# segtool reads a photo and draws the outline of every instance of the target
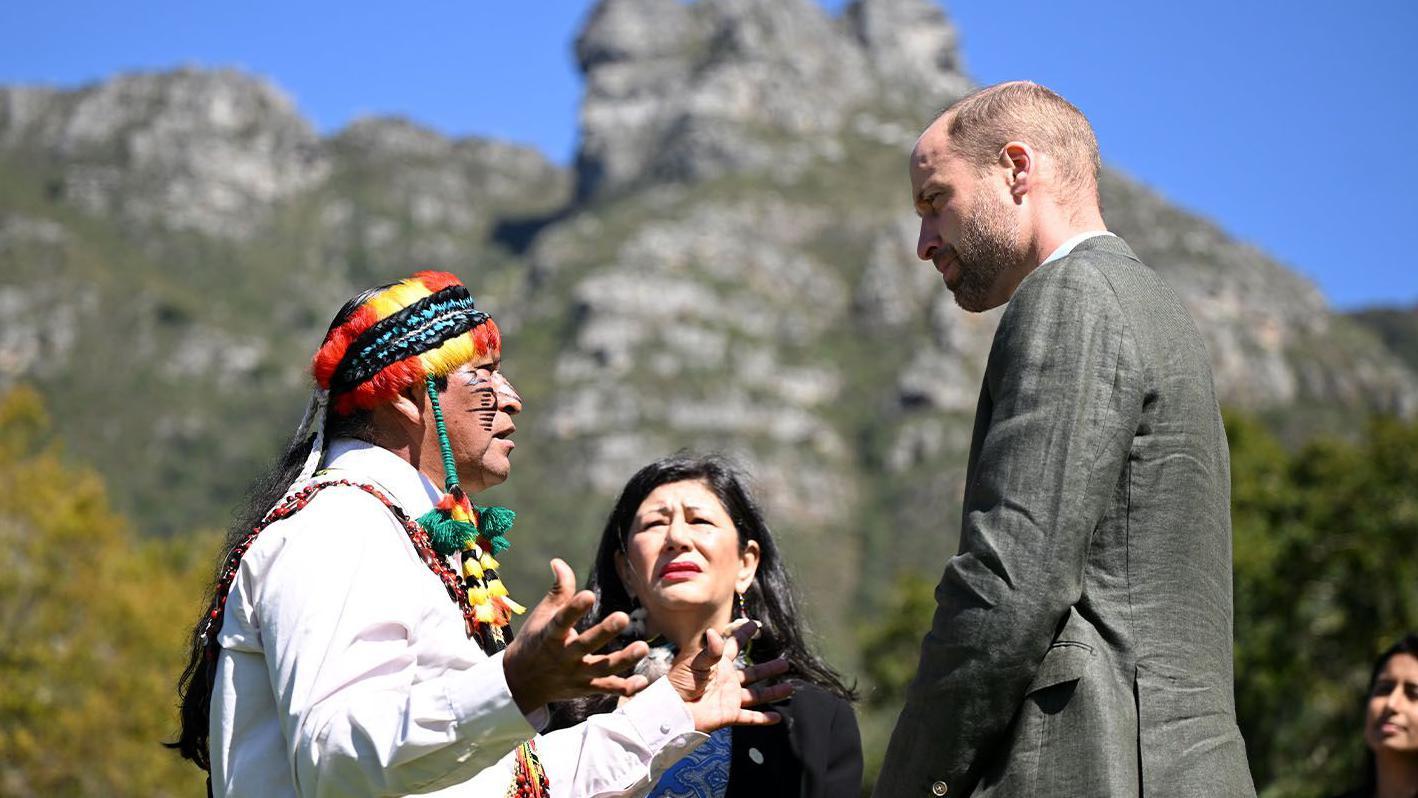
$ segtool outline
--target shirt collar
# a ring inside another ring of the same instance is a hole
[[[326,469],[345,472],[354,479],[371,482],[385,491],[410,518],[417,518],[432,509],[443,493],[430,479],[394,453],[368,442],[349,438],[339,438],[332,442],[325,455]]]
[[[1044,265],[1068,255],[1080,243],[1088,239],[1099,236],[1115,236],[1111,232],[1104,230],[1102,231],[1088,231],[1077,234],[1068,239],[1052,252],[1040,265]]]

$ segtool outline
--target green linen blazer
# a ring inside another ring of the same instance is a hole
[[[1101,235],[1081,242],[1069,255],[1035,269],[1020,285],[997,328],[982,387],[969,457],[959,553],[949,560],[935,594],[938,606],[875,790],[875,796],[1255,796],[1234,709],[1232,649],[1232,569],[1229,456],[1204,341],[1178,297],[1120,238]]]

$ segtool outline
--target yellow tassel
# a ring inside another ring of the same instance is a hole
[[[502,600],[515,614],[520,615],[526,613],[526,608],[522,605],[508,597],[503,597]]]
[[[482,579],[484,575],[484,571],[476,559],[470,556],[465,552],[462,568],[464,576],[476,579]]]
[[[496,597],[504,597],[508,595],[508,591],[501,579],[493,579],[488,584],[488,591],[491,596]]]
[[[470,604],[477,606],[488,603],[489,599],[489,593],[486,588],[477,587],[468,589],[468,599]]]
[[[485,552],[480,559],[481,566],[485,569],[495,570],[500,567],[498,561],[493,558],[491,554]]]
[[[486,624],[491,624],[494,620],[494,610],[491,604],[485,603],[475,606],[475,617],[478,622]]]

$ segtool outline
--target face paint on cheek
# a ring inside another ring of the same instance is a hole
[[[489,374],[480,370],[470,373],[467,384],[469,393],[469,406],[465,411],[474,415],[477,425],[485,431],[491,432],[494,427],[498,404],[495,385],[495,372]]]
[[[479,390],[473,400],[474,407],[468,411],[473,413],[480,427],[489,432],[493,430],[498,407],[498,399],[492,388],[488,387]]]

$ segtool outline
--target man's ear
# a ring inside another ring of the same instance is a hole
[[[999,154],[999,165],[1006,170],[1006,182],[1013,197],[1017,203],[1036,186],[1039,165],[1035,151],[1026,143],[1019,141],[1010,141],[1004,145]]]
[[[387,405],[400,419],[411,425],[418,426],[423,423],[423,414],[426,401],[426,392],[422,385],[416,384],[401,392],[391,401]]]

